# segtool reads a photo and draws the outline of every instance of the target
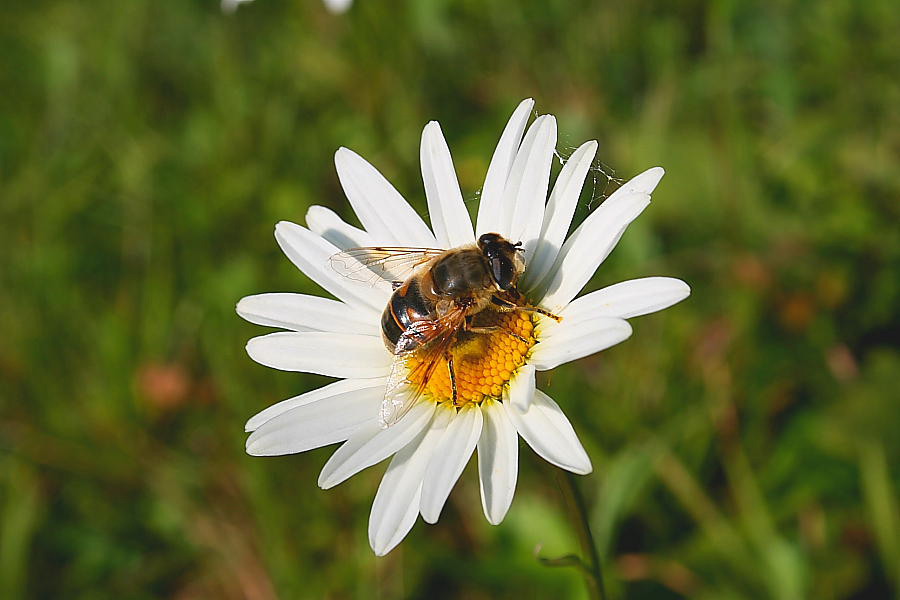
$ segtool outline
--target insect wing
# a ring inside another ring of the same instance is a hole
[[[379,411],[379,422],[382,428],[387,428],[396,423],[412,408],[419,396],[416,392],[415,386],[407,379],[406,357],[397,354],[393,360],[390,374],[387,381],[385,393]]]
[[[439,319],[431,321],[421,321],[401,335],[395,350],[395,355],[387,382],[385,394],[379,413],[379,417],[382,427],[387,428],[399,421],[423,395],[431,379],[438,368],[446,368],[445,356],[455,342],[457,334],[465,322],[465,310],[456,309]],[[412,370],[408,367],[411,351],[404,348],[415,348],[414,352],[420,353]]]
[[[406,280],[417,268],[425,264],[433,258],[445,252],[445,250],[434,248],[374,246],[372,247],[352,248],[331,256],[330,261],[333,269],[350,280],[369,285],[376,285]]]

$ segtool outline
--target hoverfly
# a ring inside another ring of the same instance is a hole
[[[332,266],[343,275],[362,282],[373,276],[392,283],[393,292],[382,315],[381,326],[384,343],[394,357],[380,412],[381,425],[387,427],[397,422],[426,390],[429,381],[438,368],[448,368],[454,406],[458,406],[458,401],[452,349],[462,331],[477,334],[494,332],[498,327],[477,327],[472,324],[472,318],[483,310],[518,311],[537,313],[559,320],[557,316],[529,304],[515,286],[526,267],[521,242],[513,243],[495,232],[480,235],[476,243],[450,249],[381,246],[349,249],[331,257]],[[413,352],[420,353],[413,371],[408,371],[406,358]]]

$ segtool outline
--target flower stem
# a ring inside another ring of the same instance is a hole
[[[601,563],[590,527],[586,503],[577,484],[576,475],[566,471],[560,471],[557,476],[562,494],[573,526],[578,536],[582,554],[583,572],[590,597],[594,600],[607,600],[605,589]]]

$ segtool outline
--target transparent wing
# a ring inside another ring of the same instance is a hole
[[[379,415],[381,426],[387,428],[400,420],[423,395],[432,377],[438,368],[447,368],[446,355],[456,340],[457,334],[465,322],[465,309],[455,309],[436,320],[419,322],[403,333],[398,341]],[[417,348],[413,351],[418,353],[418,360],[413,368],[409,370],[408,363],[410,356],[409,348]]]
[[[418,268],[437,256],[444,254],[445,250],[434,248],[378,246],[372,247],[352,248],[331,256],[330,262],[335,271],[351,280],[370,285],[386,282],[404,281]]]

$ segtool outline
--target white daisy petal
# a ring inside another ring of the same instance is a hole
[[[306,223],[310,230],[316,233],[341,250],[359,247],[373,246],[372,238],[368,233],[343,221],[333,210],[319,205],[314,205],[309,208],[306,215]]]
[[[413,440],[431,421],[436,405],[431,402],[422,402],[412,407],[407,414],[389,428],[383,428],[377,421],[364,425],[347,440],[329,459],[323,468],[317,484],[325,490],[335,486],[368,467],[378,463],[397,452]]]
[[[260,364],[281,370],[305,372],[344,378],[370,378],[384,376],[390,368],[392,355],[386,350],[381,339],[375,336],[324,332],[277,332],[249,339],[246,348],[251,358]]]
[[[356,284],[335,271],[329,262],[330,257],[339,252],[338,248],[318,235],[294,223],[283,221],[276,224],[275,235],[280,246],[289,259],[306,275],[327,291],[340,300],[380,315],[389,296],[377,290]]]
[[[422,173],[432,227],[439,246],[445,248],[456,247],[474,242],[474,235],[470,218],[463,200],[450,151],[439,124],[434,120],[424,127],[421,141],[420,156]]]
[[[443,435],[450,419],[449,411],[437,410],[430,426],[404,448],[396,453],[383,477],[372,506],[368,528],[370,544],[376,555],[383,556],[395,547],[407,534],[414,524],[419,511],[422,488],[422,483],[426,468],[437,444]]]
[[[526,99],[521,102],[511,116],[500,138],[490,163],[482,191],[477,218],[476,230],[478,235],[490,232],[497,232],[501,231],[500,210],[503,194],[510,172],[521,142],[525,128],[534,106],[534,99]]]
[[[245,431],[250,432],[255,430],[263,423],[295,408],[361,389],[379,388],[383,391],[386,384],[386,377],[367,379],[343,379],[308,392],[282,401],[268,407],[248,420],[245,426]]]
[[[559,313],[565,319],[579,320],[589,317],[616,317],[626,319],[655,312],[676,304],[690,295],[690,287],[684,282],[678,279],[666,277],[648,277],[618,283],[577,298]]]
[[[246,447],[247,453],[256,456],[271,456],[302,452],[315,448],[345,440],[362,425],[375,419],[383,394],[383,389],[376,387],[349,391],[331,397],[326,401],[313,402],[292,409],[266,421],[249,436]]]
[[[540,238],[536,245],[523,279],[524,289],[529,289],[542,280],[553,265],[564,241],[573,217],[586,175],[590,168],[598,147],[597,141],[589,141],[580,146],[568,159],[559,174],[544,212]]]
[[[437,242],[425,223],[400,194],[377,169],[353,151],[342,147],[335,153],[335,164],[341,184],[356,214],[368,233],[377,244],[390,244],[412,246],[435,247]]]
[[[506,414],[507,410],[505,404],[487,399],[482,405],[484,421],[482,433],[477,446],[480,488],[483,509],[487,519],[491,524],[496,525],[502,522],[512,502],[517,481],[518,465],[518,435],[514,426]]]
[[[540,343],[536,344],[529,360],[537,370],[543,371],[600,351],[619,343],[631,336],[632,329],[628,322],[618,318],[585,315],[579,318],[565,317],[561,323],[552,322],[548,319],[544,319],[537,329]]]
[[[509,383],[509,395],[512,405],[521,412],[526,412],[531,403],[534,395],[536,383],[535,382],[535,367],[531,364],[526,364],[519,368]]]
[[[650,194],[664,174],[663,169],[656,167],[641,174],[622,186],[588,216],[564,244],[553,268],[549,273],[546,284],[540,284],[542,289],[547,290],[540,305],[552,311],[560,309],[570,302],[585,285],[622,236],[626,228],[650,203]]]
[[[527,412],[521,413],[513,407],[508,408],[506,412],[520,434],[537,454],[552,464],[577,474],[586,474],[592,472],[592,466],[588,456],[570,423],[558,405],[546,394],[537,389],[532,405]]]
[[[437,409],[451,411],[452,417],[443,436],[436,447],[430,462],[426,470],[422,486],[422,493],[420,511],[425,521],[431,523],[437,522],[443,507],[452,489],[472,455],[482,431],[483,421],[481,408],[472,404],[467,404],[457,414],[455,409]]]
[[[535,120],[526,133],[512,167],[503,196],[501,207],[499,232],[514,242],[523,241],[526,258],[531,258],[537,239],[540,235],[542,218],[549,182],[549,175],[557,137],[557,125],[555,117],[551,115],[543,115]]]
[[[346,333],[353,333],[380,336],[380,329],[369,311],[362,312],[342,302],[322,297],[291,293],[268,293],[244,297],[237,303],[236,310],[238,314],[249,322],[265,326],[277,327],[295,331],[328,331]]]

